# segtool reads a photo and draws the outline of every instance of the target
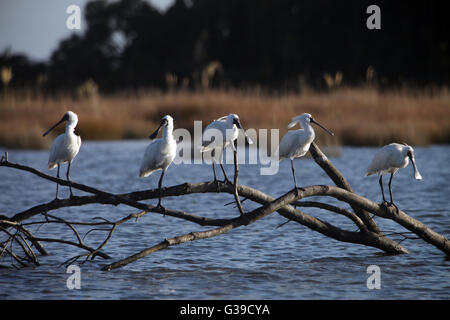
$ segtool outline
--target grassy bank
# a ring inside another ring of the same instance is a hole
[[[334,145],[380,145],[394,141],[403,142],[413,145],[424,145],[434,143],[450,143],[450,92],[448,88],[422,91],[396,90],[381,92],[373,88],[341,88],[327,93],[306,92],[302,93],[268,94],[259,90],[214,90],[193,92],[183,91],[160,92],[156,91],[143,91],[137,94],[124,93],[106,96],[96,94],[82,98],[74,98],[68,95],[50,98],[28,91],[10,91],[0,99],[0,145],[9,148],[47,148],[52,141],[51,137],[42,137],[43,132],[62,117],[65,111],[72,110],[78,114],[79,122],[76,132],[81,135],[83,140],[102,140],[144,138],[154,130],[162,115],[171,114],[175,120],[175,127],[192,129],[194,120],[202,120],[204,126],[213,119],[233,112],[238,113],[245,128],[280,128],[280,136],[286,132],[288,123],[293,116],[306,112],[310,113],[320,122],[336,133],[335,137],[329,137],[319,128],[316,132],[320,143]],[[64,131],[62,126],[55,134]]]

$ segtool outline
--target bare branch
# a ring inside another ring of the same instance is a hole
[[[36,257],[29,246],[20,234],[17,232],[14,234],[11,233],[6,229],[0,226],[0,230],[1,230],[9,236],[9,237],[8,241],[4,244],[2,244],[3,247],[2,254],[6,251],[8,254],[23,265],[27,265],[23,262],[23,260],[27,260],[32,262],[36,265],[40,265],[37,261]],[[13,250],[7,248],[7,242],[11,242],[11,249],[12,247],[12,243],[15,242],[20,246],[22,250],[25,254],[28,259],[23,259],[14,254]],[[30,251],[27,249],[29,247]],[[20,240],[23,239],[23,241]]]
[[[31,208],[16,214],[11,218],[0,216],[0,229],[10,237],[1,244],[2,249],[14,259],[24,264],[26,260],[37,262],[37,258],[27,241],[31,242],[42,254],[46,253],[40,242],[56,242],[81,248],[87,251],[66,261],[72,263],[83,257],[92,260],[98,255],[104,258],[111,258],[101,251],[109,242],[118,226],[132,219],[137,219],[150,212],[161,214],[193,222],[203,226],[215,226],[216,228],[198,232],[193,232],[168,239],[126,258],[103,267],[103,270],[111,270],[128,264],[152,253],[185,242],[213,237],[223,234],[233,229],[253,223],[276,211],[290,221],[294,221],[335,240],[371,246],[392,254],[408,253],[407,249],[381,232],[378,226],[372,218],[371,214],[393,220],[450,256],[450,242],[444,236],[440,235],[400,210],[396,211],[391,208],[379,205],[354,193],[346,180],[313,142],[310,149],[314,159],[334,182],[338,186],[310,186],[286,193],[276,199],[258,190],[238,184],[238,165],[237,152],[234,153],[235,169],[234,184],[222,182],[185,183],[180,185],[162,188],[161,193],[162,197],[181,196],[198,193],[223,192],[233,194],[241,216],[228,219],[214,219],[193,215],[182,211],[166,209],[164,213],[157,207],[139,202],[160,197],[159,189],[139,191],[119,195],[110,193],[85,185],[52,177],[33,168],[9,162],[6,154],[0,161],[0,165],[32,173],[44,179],[94,194],[61,200],[57,199]],[[115,221],[110,221],[103,217],[93,217],[93,221],[101,218],[101,222],[68,221],[47,213],[50,211],[69,206],[80,206],[94,203],[112,205],[116,206],[122,204],[140,210]],[[47,223],[62,223],[72,230],[78,242],[52,238],[34,236],[23,226],[35,224],[41,225]],[[324,209],[347,217],[358,227],[358,231],[345,230],[296,209],[292,205]],[[83,243],[84,237],[91,232],[97,230],[107,231],[107,235],[97,248],[92,248]],[[332,197],[350,206],[353,211],[321,202],[298,200],[317,196],[325,196]],[[258,208],[245,214],[239,196],[262,205]],[[76,229],[78,225],[95,227],[107,224],[110,228],[93,228],[82,238]],[[27,256],[23,259],[15,254],[7,245],[17,242]],[[25,223],[21,222],[38,214],[44,214],[45,221]],[[8,231],[8,227],[16,229],[15,235]]]
[[[60,239],[53,238],[37,237],[32,238],[37,241],[46,242],[54,242],[61,243],[77,247],[83,249],[92,253],[96,250],[86,245],[78,243],[71,241]],[[105,253],[99,252],[95,253],[105,259],[110,259],[111,257]]]
[[[337,240],[372,245],[373,242],[362,241],[360,236],[337,228],[329,224],[290,207],[291,208],[284,208],[279,213],[325,235],[336,239]],[[219,190],[231,193],[235,192],[233,187],[225,183],[220,182],[218,183],[209,182],[205,183],[192,184],[188,183],[168,188],[162,188],[162,197],[173,196],[177,196],[195,193],[217,192]],[[166,209],[166,215],[177,217],[203,225],[210,225],[223,226],[231,222],[234,219],[210,219],[190,215],[183,212],[175,211]],[[273,201],[273,198],[257,190],[244,186],[238,185],[238,194],[250,199],[258,203],[263,204]],[[136,201],[159,197],[158,190],[150,190],[146,191],[140,191],[122,195],[114,198],[119,200],[124,199],[129,199],[123,202],[131,203],[135,206]],[[376,247],[391,253],[404,253],[408,251],[391,243],[386,245],[383,240],[381,243],[375,243]],[[76,197],[79,199],[66,199],[64,205],[69,205],[73,200],[77,204],[81,203],[83,197]],[[20,214],[13,216],[19,220],[28,215],[28,213]],[[63,207],[61,201],[57,201],[57,207]],[[20,166],[20,168],[30,172],[25,166]],[[73,184],[73,188],[77,188],[80,184]],[[89,198],[87,202],[92,203],[92,198]],[[31,168],[33,173],[35,169]],[[113,199],[110,195],[108,198]]]
[[[334,183],[339,187],[349,191],[349,192],[353,192],[352,188],[345,178],[341,173],[328,159],[325,155],[320,149],[314,141],[310,147],[309,151],[313,158],[316,163],[324,170]],[[355,206],[354,208],[352,205],[352,208],[356,214],[364,223],[370,231],[377,233],[381,233],[381,230],[369,214],[359,207]]]
[[[305,222],[303,219],[307,219],[311,222],[313,222],[315,227],[323,228],[320,232],[324,232],[335,238],[344,236],[344,241],[348,241],[358,243],[362,243],[373,246],[381,246],[385,249],[387,248],[386,243],[387,239],[371,232],[351,232],[342,230],[298,211],[287,205],[298,199],[303,197],[304,190],[298,194],[294,190],[284,195],[268,202],[262,206],[246,214],[234,219],[233,222],[218,228],[200,232],[194,232],[170,239],[166,239],[158,244],[135,254],[129,257],[103,267],[102,270],[107,271],[124,266],[157,251],[161,250],[173,245],[195,240],[208,238],[223,234],[235,228],[253,223],[274,212],[280,210],[280,214],[288,216],[293,220]],[[395,253],[406,253],[407,251],[397,244],[390,240],[387,243],[395,248]],[[256,190],[252,190],[252,193],[260,193]],[[252,200],[252,195],[247,195],[247,197]],[[245,187],[248,192],[249,187]],[[243,187],[239,186],[240,191]],[[288,211],[283,213],[282,210]]]
[[[306,187],[301,193],[302,197],[313,196],[331,196],[337,199],[348,203],[353,206],[357,206],[378,216],[393,220],[414,233],[427,242],[433,245],[448,255],[450,255],[450,241],[445,237],[437,233],[420,222],[411,217],[401,210],[396,211],[394,208],[388,208],[375,203],[354,193],[337,187],[329,186],[314,186],[310,187]]]
[[[296,201],[292,203],[292,205],[302,207],[313,207],[322,209],[337,213],[341,215],[345,216],[351,220],[357,225],[360,230],[364,231],[368,231],[366,226],[358,216],[357,216],[352,212],[348,210],[335,206],[319,202],[311,201]]]

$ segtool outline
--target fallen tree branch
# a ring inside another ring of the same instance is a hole
[[[102,267],[101,270],[108,271],[125,266],[154,252],[168,248],[170,246],[183,243],[190,241],[207,238],[219,235],[229,231],[234,228],[232,224],[227,225],[223,226],[216,229],[199,232],[192,232],[188,234],[169,239],[166,239],[158,244],[147,249],[141,251],[133,255],[126,258],[113,263]]]
[[[109,265],[104,266],[101,270],[107,271],[124,266],[157,251],[164,249],[170,246],[179,244],[195,240],[204,239],[220,235],[240,226],[248,225],[274,212],[293,201],[293,193],[289,193],[263,206],[237,218],[227,225],[214,229],[198,232],[193,232],[170,239],[166,239],[158,244],[131,256]]]
[[[98,255],[104,258],[111,258],[103,250],[119,225],[131,219],[136,219],[150,212],[169,216],[193,222],[202,226],[213,226],[217,228],[204,231],[189,233],[165,240],[151,247],[134,254],[129,257],[104,266],[103,270],[111,270],[128,264],[152,253],[180,243],[213,237],[223,234],[235,228],[253,223],[276,211],[290,221],[294,221],[335,240],[374,247],[390,254],[399,254],[409,252],[400,243],[388,238],[380,229],[370,214],[384,218],[391,219],[417,235],[422,239],[443,251],[446,255],[450,255],[450,244],[447,239],[400,210],[396,213],[392,208],[379,205],[354,193],[346,180],[339,171],[326,157],[314,143],[309,148],[314,160],[327,174],[337,186],[309,186],[300,188],[296,191],[291,191],[276,199],[256,189],[238,184],[237,154],[234,154],[235,166],[234,184],[222,182],[185,183],[180,185],[162,188],[161,197],[182,196],[198,193],[225,192],[233,195],[241,216],[228,219],[214,219],[190,214],[182,211],[167,209],[163,212],[157,207],[143,203],[140,201],[159,198],[159,189],[138,191],[122,194],[113,194],[85,185],[52,177],[31,167],[9,162],[7,156],[0,159],[0,166],[8,167],[29,172],[47,180],[93,194],[52,201],[38,205],[16,214],[9,218],[0,216],[0,231],[15,228],[19,234],[2,243],[2,249],[14,259],[22,259],[7,247],[13,241],[17,241],[27,255],[27,260],[32,261],[34,254],[27,240],[44,255],[45,251],[39,242],[57,242],[81,248],[88,252],[73,257],[67,261],[71,263],[82,257],[86,257],[85,261]],[[94,204],[117,205],[122,204],[141,211],[132,213],[116,221],[110,221],[103,217],[98,217],[103,222],[68,221],[49,214],[50,211],[65,207]],[[24,226],[45,223],[58,223],[68,226],[78,241],[76,242],[48,237],[35,237]],[[323,209],[349,218],[358,228],[357,232],[342,229],[293,207],[293,204],[304,208],[313,207]],[[97,248],[92,248],[83,242],[87,234],[98,229],[108,233]],[[350,206],[352,210],[320,202],[299,200],[317,196],[329,196]],[[239,197],[260,204],[258,208],[245,214]],[[82,238],[76,228],[77,225],[93,226]],[[46,220],[24,223],[24,221],[38,214],[43,214]],[[108,228],[99,229],[94,226],[108,225]]]
[[[26,241],[21,235],[21,234],[17,232],[13,234],[6,229],[0,226],[0,230],[7,234],[9,238],[0,245],[3,249],[1,255],[6,252],[13,258],[23,266],[26,266],[26,262],[31,262],[36,265],[40,265],[39,264],[34,253]],[[23,258],[13,253],[12,247],[13,243],[17,243],[22,250],[25,255]],[[12,249],[7,248],[9,242]]]
[[[359,235],[340,229],[291,207],[280,211],[280,214],[327,236],[337,240],[374,246],[383,250],[389,253],[407,253],[406,249],[393,243],[388,240],[384,240],[380,242],[368,241]],[[206,183],[192,184],[188,183],[168,188],[162,188],[162,197],[173,196],[177,196],[194,193],[217,192],[219,187],[222,192],[234,193],[234,186],[225,183],[219,182],[219,184],[211,182]],[[129,193],[120,196],[108,195],[107,199],[114,199],[121,203],[121,199],[126,199],[125,204],[132,203],[135,208],[137,202],[145,199],[156,198],[159,194],[157,190],[148,190]],[[257,203],[264,204],[271,202],[273,198],[255,189],[249,187],[238,185],[238,192],[239,194]],[[196,217],[192,220],[192,216],[183,214],[172,215],[170,210],[166,209],[166,215],[171,215],[204,225],[210,225],[223,226],[233,221],[229,219],[209,219],[202,217]],[[52,202],[58,202],[62,207],[61,201],[65,201],[69,205],[73,200],[77,204],[81,197],[77,199],[57,200]],[[71,185],[75,188],[81,186],[85,189],[93,189],[89,187],[74,183]],[[21,166],[17,169],[34,172],[25,166]],[[13,218],[18,216],[20,220],[23,215],[27,215],[27,213],[16,215]],[[101,201],[106,200],[102,193],[100,193]],[[86,202],[93,203],[91,198]]]
[[[47,203],[36,206],[14,215],[8,221],[16,222],[20,222],[41,213],[46,212],[64,207],[83,205],[90,203],[94,203],[116,205],[123,204],[148,212],[153,212],[184,219],[190,221],[195,222],[201,225],[225,225],[229,220],[215,219],[210,219],[196,216],[177,210],[171,210],[167,209],[163,212],[159,207],[137,202],[137,198],[132,196],[135,193],[120,195],[113,194],[82,184],[53,177],[41,172],[37,169],[4,160],[0,162],[0,166],[5,166],[32,173],[40,177],[56,183],[74,188],[83,191],[95,194],[97,196],[85,197],[74,196],[68,199],[55,199]],[[215,191],[220,191],[216,184]],[[165,188],[161,189],[164,193]],[[220,182],[218,183],[224,185],[224,183]]]
[[[348,182],[339,170],[330,162],[326,156],[320,149],[314,141],[309,148],[309,153],[311,154],[313,159],[326,173],[335,184],[335,185],[348,191],[353,192],[352,188]],[[370,231],[377,233],[381,233],[381,230],[373,219],[371,219],[370,215],[365,211],[361,208],[351,206],[357,216],[361,219]]]
[[[397,210],[380,205],[356,194],[340,188],[331,186],[313,186],[309,187],[306,187],[301,193],[303,197],[312,196],[331,196],[339,200],[347,202],[351,205],[359,207],[380,217],[390,219],[398,223],[407,229],[413,232],[425,241],[433,245],[437,248],[443,251],[446,255],[450,256],[450,241],[445,237],[434,231],[417,220],[411,217],[401,210]]]
[[[298,207],[311,207],[318,208],[333,212],[344,216],[348,218],[354,222],[358,227],[360,230],[364,231],[368,231],[366,226],[360,218],[351,211],[332,205],[324,203],[312,201],[296,201],[291,204]]]

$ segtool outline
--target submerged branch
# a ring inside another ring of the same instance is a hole
[[[101,270],[108,271],[122,267],[129,264],[150,254],[167,248],[171,246],[195,240],[208,238],[219,235],[225,233],[234,228],[232,223],[215,229],[199,232],[192,232],[188,234],[168,239],[167,239],[147,249],[141,251],[133,255],[126,258],[105,266],[103,266]]]

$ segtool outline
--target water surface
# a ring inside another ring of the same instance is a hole
[[[61,262],[83,252],[75,248],[53,243],[44,244],[51,255],[39,258],[41,266],[25,268],[20,270],[0,269],[0,298],[7,299],[356,299],[450,299],[450,261],[446,261],[442,252],[421,240],[406,240],[401,243],[412,252],[406,255],[386,256],[375,248],[335,241],[296,223],[291,222],[277,229],[286,219],[274,213],[254,224],[236,229],[218,237],[186,243],[155,253],[122,268],[107,273],[99,270],[107,262],[100,258],[81,265],[81,290],[69,290],[66,285],[68,275]],[[417,165],[424,179],[420,181],[414,180],[411,165],[399,171],[392,182],[396,204],[409,214],[448,238],[450,234],[450,217],[448,207],[450,196],[448,164],[450,160],[450,146],[415,147]],[[140,161],[148,141],[123,141],[119,142],[83,142],[80,153],[72,164],[71,177],[75,181],[114,193],[121,193],[157,187],[159,172],[145,179],[137,178]],[[131,220],[118,228],[105,250],[115,261],[152,246],[167,238],[208,228],[174,218],[150,213],[136,221]],[[0,167],[0,214],[12,215],[35,205],[53,200],[56,186],[29,173]],[[364,171],[376,149],[343,147],[340,157],[330,158],[348,180],[356,193],[378,202],[381,198],[377,177],[364,177]],[[238,209],[223,204],[234,200],[230,194],[203,194],[163,199],[166,207],[208,217],[235,217]],[[270,176],[260,176],[259,165],[240,165],[239,182],[278,197],[293,187],[289,161],[282,161],[278,174]],[[70,220],[85,221],[98,216],[113,220],[138,210],[121,205],[117,207],[93,204],[85,206],[60,209],[51,213]],[[171,165],[164,178],[164,186],[193,182],[202,182],[212,179],[212,169],[208,164],[194,165]],[[323,171],[310,159],[300,159],[295,162],[298,185],[332,184]],[[46,169],[48,151],[9,151],[9,160],[34,167],[55,176],[57,171]],[[344,217],[316,209],[304,208],[305,212],[351,231],[357,228]],[[29,227],[36,234],[75,240],[73,234],[62,226],[44,225],[39,228]],[[379,265],[381,272],[381,289],[369,290],[366,285],[368,265]],[[406,230],[393,222],[376,217],[376,221],[385,232],[402,232]],[[105,232],[97,231],[89,234],[85,240],[94,247],[104,239]],[[60,198],[67,197],[69,193],[67,187],[60,187]],[[225,165],[229,178],[233,176],[233,166]],[[256,208],[255,204],[244,202],[244,210]],[[314,198],[321,201],[337,204],[334,199]],[[80,191],[74,190],[75,195],[84,195]],[[61,172],[64,177],[66,168],[65,164]],[[389,177],[385,177],[386,191]],[[392,236],[399,241],[403,237]],[[156,199],[148,203],[156,204]]]

